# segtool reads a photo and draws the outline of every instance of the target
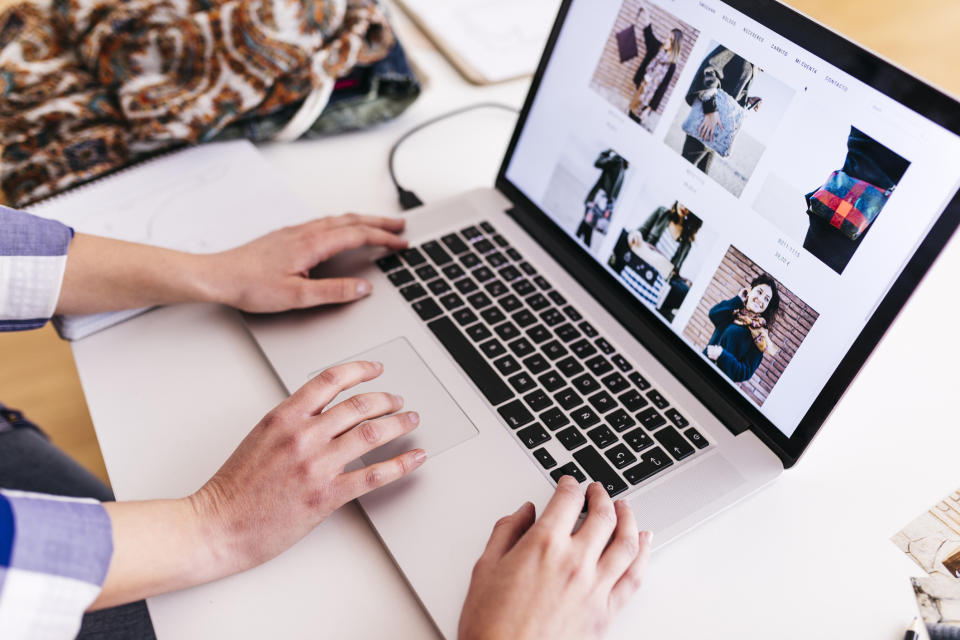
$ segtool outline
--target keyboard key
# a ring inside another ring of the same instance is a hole
[[[511,286],[516,293],[521,296],[525,296],[529,295],[535,291],[534,286],[526,279],[518,279],[513,282]]]
[[[400,251],[399,254],[409,266],[414,267],[426,263],[426,259],[420,251],[416,248],[408,248]]]
[[[423,321],[428,321],[440,315],[442,315],[443,311],[432,298],[426,297],[418,300],[411,305],[414,310],[420,317]]]
[[[540,448],[533,452],[534,457],[541,465],[545,469],[549,469],[556,466],[557,462],[545,448]]]
[[[579,337],[580,333],[571,323],[565,323],[556,327],[554,330],[557,336],[564,342],[569,342]],[[571,344],[571,350],[573,347]]]
[[[512,398],[514,394],[497,373],[487,364],[467,338],[449,318],[443,317],[428,323],[428,326],[435,335],[492,405],[498,405]],[[433,303],[438,313],[439,308]],[[434,302],[427,297],[426,301]]]
[[[488,240],[482,238],[481,240],[474,242],[473,245],[474,250],[482,254],[489,253],[495,249],[494,245]]]
[[[622,409],[618,409],[604,417],[607,423],[617,432],[622,432],[629,428],[635,426],[636,422],[627,412]]]
[[[656,390],[654,388],[646,393],[647,398],[659,409],[663,409],[669,406],[670,403]]]
[[[526,298],[526,303],[535,311],[539,311],[550,306],[550,302],[541,294],[537,293]]]
[[[507,255],[513,260],[518,262],[522,260],[522,256],[515,248],[511,247],[506,249]]]
[[[613,369],[612,365],[601,355],[598,355],[585,361],[585,363],[589,370],[594,373],[594,375],[600,376],[605,374]]]
[[[574,410],[571,413],[572,419],[579,425],[581,429],[586,429],[600,422],[600,417],[591,409],[588,406],[584,405]]]
[[[494,358],[505,354],[507,349],[495,338],[481,344],[480,348],[488,358]]]
[[[602,449],[613,444],[618,440],[616,436],[606,425],[601,425],[587,432],[587,436],[591,439],[598,448]]]
[[[642,426],[651,431],[658,428],[666,423],[666,419],[652,407],[649,407],[636,416]]]
[[[527,309],[522,309],[511,316],[518,326],[522,328],[526,327],[536,322],[535,316]]]
[[[377,265],[382,271],[387,272],[402,266],[399,257],[395,254],[390,254],[375,261]]]
[[[496,325],[506,319],[506,317],[499,308],[491,306],[480,312],[480,316],[490,325]]]
[[[582,402],[582,398],[572,389],[569,387],[560,391],[554,395],[555,400],[565,409],[569,410],[576,406],[580,405]]]
[[[460,256],[459,258],[463,266],[469,269],[471,269],[481,264],[480,258],[475,254],[471,252],[467,252]]]
[[[550,435],[539,425],[535,424],[519,430],[517,434],[523,444],[529,449],[539,446],[550,439]]]
[[[423,244],[421,248],[430,258],[436,265],[441,266],[450,263],[453,259],[441,245],[435,241],[430,241]]]
[[[509,245],[508,241],[501,235],[498,234],[493,236],[493,240],[495,244],[502,248],[508,247]]]
[[[559,409],[555,407],[539,415],[539,418],[550,431],[554,431],[569,424],[570,418]]]
[[[483,283],[493,278],[494,276],[493,272],[485,266],[482,266],[478,268],[473,270],[472,273],[473,276],[478,282]]]
[[[492,234],[496,233],[496,231],[492,224],[486,221],[480,223],[480,228],[488,234]]]
[[[500,277],[505,281],[510,282],[516,279],[521,277],[522,274],[512,265],[507,265],[499,270]]]
[[[614,354],[610,358],[614,365],[621,371],[625,373],[629,372],[633,368],[631,364],[624,358],[619,354]]]
[[[415,269],[415,272],[420,279],[424,281],[431,280],[439,275],[434,267],[428,264],[425,264]]]
[[[548,292],[548,296],[551,301],[555,304],[559,306],[566,304],[566,299],[560,293],[554,290]]]
[[[619,401],[625,406],[628,411],[635,413],[649,403],[639,392],[634,389],[632,389],[618,397]]]
[[[520,400],[515,400],[498,408],[498,412],[501,416],[512,429],[516,429],[533,421],[534,418],[532,414]]]
[[[492,304],[492,302],[486,294],[479,291],[468,296],[467,300],[473,308],[479,310]]]
[[[554,404],[552,400],[543,390],[536,389],[524,396],[524,399],[533,411],[540,412]]]
[[[630,388],[629,382],[618,372],[614,372],[602,378],[601,381],[612,393],[619,393],[629,388]]]
[[[557,432],[556,436],[559,442],[568,450],[572,450],[585,444],[587,441],[583,434],[575,427],[572,426]]]
[[[571,306],[568,306],[563,309],[564,314],[572,321],[577,322],[582,319],[581,315],[576,309]]]
[[[519,265],[523,272],[530,276],[536,276],[536,269],[531,265],[527,262],[523,262]]]
[[[475,313],[470,308],[461,308],[454,312],[452,315],[459,325],[464,326],[471,324],[477,321],[478,319]]]
[[[611,497],[618,495],[627,489],[628,485],[604,459],[598,451],[592,447],[587,447],[574,453],[573,457],[593,480],[601,483]]]
[[[514,294],[508,294],[498,299],[498,302],[505,312],[510,313],[519,309],[522,305],[519,299]]]
[[[540,289],[545,291],[550,289],[551,287],[550,283],[542,276],[538,275],[533,280]]]
[[[415,283],[406,286],[400,289],[400,293],[407,301],[411,301],[423,296],[428,295],[426,291],[419,283]]]
[[[626,470],[624,474],[627,479],[630,483],[635,485],[649,478],[658,472],[673,464],[660,448],[654,448],[640,456],[641,463]]]
[[[603,353],[608,355],[614,353],[615,349],[609,343],[606,339],[601,337],[596,339],[595,344]]]
[[[538,353],[524,359],[523,362],[529,371],[535,375],[547,370],[549,368],[549,364],[543,356]]]
[[[540,346],[541,350],[552,360],[556,360],[562,357],[568,353],[567,349],[557,340],[552,340]]]
[[[478,290],[478,286],[472,279],[465,277],[454,282],[454,286],[456,287],[458,291],[465,295]]]
[[[467,328],[466,332],[473,341],[477,342],[489,338],[492,334],[485,324],[477,323]]]
[[[469,240],[474,240],[482,237],[482,233],[474,226],[470,226],[460,231],[462,235]]]
[[[490,266],[494,268],[498,268],[502,266],[508,262],[507,258],[500,252],[495,251],[490,253],[485,256],[487,261]]]
[[[580,339],[570,345],[572,352],[582,359],[589,357],[597,353],[596,349],[588,339]]]
[[[550,473],[555,482],[559,482],[560,478],[566,475],[571,476],[581,483],[587,479],[583,472],[572,462],[570,462],[556,469]]]
[[[691,427],[684,431],[685,436],[699,449],[702,449],[708,446],[708,441],[693,427]]]
[[[688,420],[675,409],[671,408],[666,411],[664,415],[677,427],[682,429],[688,426],[689,424]]]
[[[589,397],[588,398],[588,402],[601,414],[614,409],[617,405],[613,398],[605,391],[601,391]]]
[[[616,468],[620,469],[635,462],[637,459],[624,444],[620,444],[604,452],[605,455]]]
[[[693,454],[695,450],[685,438],[671,426],[669,426],[654,433],[654,437],[663,447],[668,452],[677,460],[681,460]]]
[[[569,356],[555,363],[558,368],[565,376],[570,377],[574,376],[584,371],[584,368],[579,361],[572,356]]]
[[[539,344],[552,338],[551,333],[541,323],[527,329],[527,334],[535,343]],[[530,313],[527,311],[523,311],[522,313]]]
[[[441,240],[452,253],[459,254],[468,250],[467,244],[456,234],[449,234],[442,237]]]
[[[638,372],[634,371],[627,376],[635,386],[642,391],[646,390],[651,386],[649,382]]]
[[[509,290],[505,284],[500,279],[494,279],[485,284],[486,291],[493,297],[498,297],[508,292]]]
[[[653,441],[647,433],[640,428],[638,428],[626,433],[623,437],[624,441],[635,451],[639,452],[653,444]]]
[[[574,387],[581,393],[585,395],[593,393],[601,388],[598,382],[593,377],[586,373],[575,378],[571,381]]]
[[[400,270],[391,272],[388,276],[388,278],[394,286],[398,287],[414,281],[414,277],[412,273],[404,268]]]
[[[555,371],[549,371],[538,377],[538,379],[541,384],[547,391],[552,392],[564,386],[565,382]]]
[[[445,276],[451,280],[456,280],[464,276],[465,276],[465,271],[457,264],[451,264],[442,268],[441,270]]]
[[[493,361],[494,365],[501,374],[505,376],[509,375],[521,370],[521,366],[512,355],[505,355]]]
[[[535,352],[535,348],[526,338],[522,337],[508,343],[508,347],[518,358],[522,358]]]
[[[519,393],[524,393],[536,388],[536,383],[532,377],[527,373],[522,371],[507,379],[508,381],[513,388]]]
[[[589,338],[594,338],[599,334],[594,327],[588,322],[584,320],[577,325],[583,333],[585,335]]]
[[[510,340],[521,334],[514,324],[510,322],[506,322],[496,326],[494,329],[498,336],[503,340]]]
[[[439,298],[440,303],[448,310],[452,310],[464,305],[463,299],[455,293],[449,293]]]
[[[451,291],[450,285],[444,280],[440,279],[436,279],[428,283],[427,285],[430,290],[433,294],[438,296]]]
[[[564,317],[558,310],[551,308],[540,314],[541,319],[549,326],[554,326],[565,321]]]

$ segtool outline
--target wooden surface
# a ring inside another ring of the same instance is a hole
[[[957,36],[957,27],[960,23],[960,4],[954,0],[914,0],[909,3],[892,0],[875,0],[871,2],[853,2],[849,0],[793,0],[790,4],[807,15],[840,32],[955,95],[960,95],[960,79],[955,60],[960,59],[960,40]],[[59,340],[52,328],[47,327],[39,331],[0,335],[0,402],[20,409],[42,426],[55,442],[106,482],[106,472],[92,426],[69,346]],[[13,4],[12,0],[0,0],[0,9]]]

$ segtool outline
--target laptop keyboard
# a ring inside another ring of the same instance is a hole
[[[707,439],[571,304],[488,222],[482,223],[379,259],[376,263],[489,402],[521,443],[555,483],[563,474],[601,482],[613,497],[709,447]]]

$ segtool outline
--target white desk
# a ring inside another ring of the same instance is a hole
[[[915,611],[907,577],[918,572],[887,539],[907,521],[958,484],[955,461],[960,439],[953,413],[959,347],[951,332],[953,318],[960,316],[953,275],[960,272],[960,249],[953,243],[798,466],[761,493],[711,520],[654,555],[645,586],[614,626],[610,638],[862,638],[899,640]],[[74,354],[110,477],[119,500],[182,496],[196,489],[211,475],[258,419],[286,395],[234,311],[205,304],[160,309],[75,344]],[[150,599],[150,608],[159,638],[429,638],[438,634],[356,507],[349,504],[282,556],[250,572],[194,589]],[[412,54],[430,75],[428,91],[401,119],[375,130],[321,141],[263,147],[266,157],[288,177],[291,186],[322,216],[346,211],[391,212],[398,210],[385,167],[386,148],[399,134],[433,114],[468,103],[492,99],[519,105],[527,86],[523,81],[484,90],[466,85],[434,51],[414,45]],[[435,128],[412,140],[399,158],[401,180],[428,201],[492,182],[513,122],[508,113],[479,112]]]

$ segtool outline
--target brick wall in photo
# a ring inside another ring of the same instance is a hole
[[[645,55],[642,29],[646,24],[635,24],[636,14],[641,5],[646,9],[656,37],[663,41],[673,28],[679,28],[685,33],[676,69],[657,112],[662,113],[676,85],[678,78],[688,59],[699,32],[688,24],[676,18],[660,7],[645,0],[625,0],[616,20],[590,84],[591,88],[620,110],[626,110],[636,88],[633,82],[634,75]],[[616,34],[634,23],[638,45],[638,56],[621,64],[619,55]]]
[[[779,280],[775,280],[781,300],[779,310],[770,333],[771,340],[781,349],[774,359],[765,354],[758,369],[750,379],[738,385],[758,406],[762,405],[816,320],[819,314],[782,285]],[[707,344],[715,327],[708,317],[709,310],[719,302],[732,298],[742,288],[764,271],[732,245],[721,262],[683,333],[701,352]]]

